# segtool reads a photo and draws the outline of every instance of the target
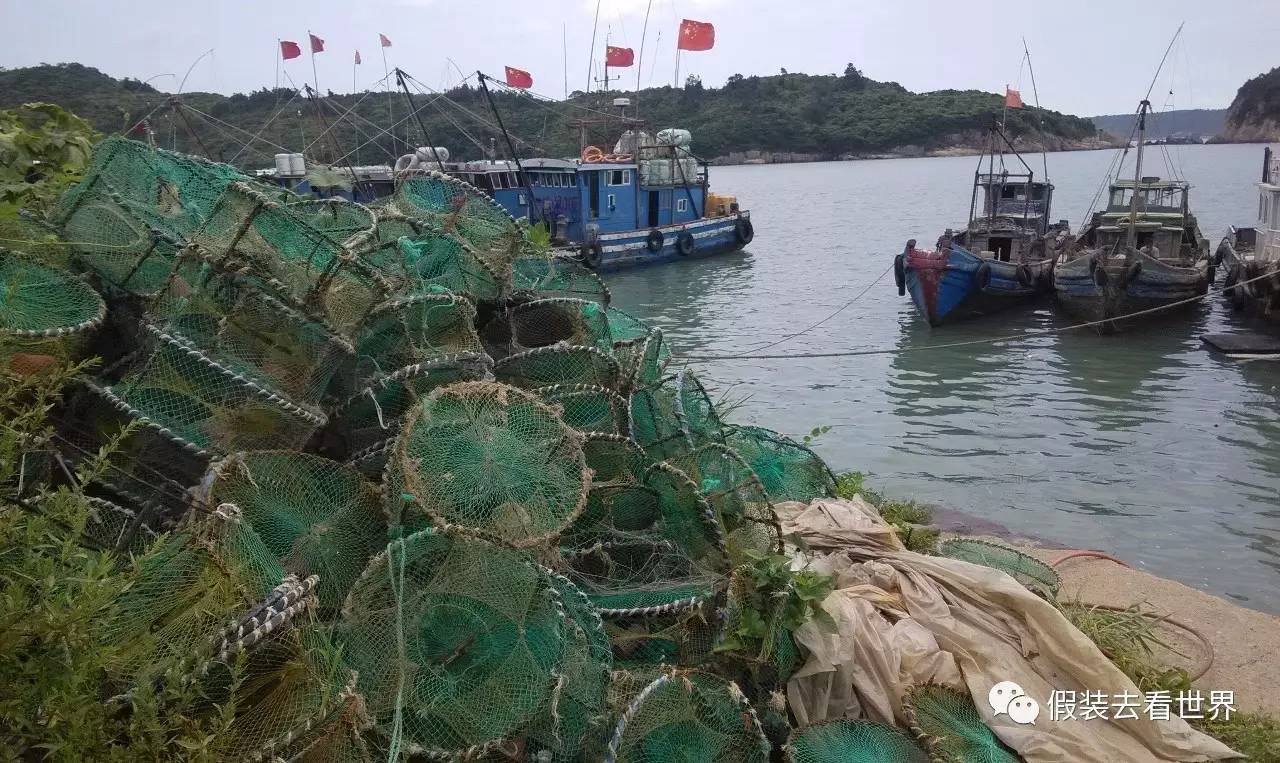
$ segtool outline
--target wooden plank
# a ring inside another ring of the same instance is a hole
[[[1275,354],[1280,353],[1280,337],[1261,333],[1249,332],[1247,333],[1215,334],[1206,334],[1201,337],[1203,342],[1222,352],[1237,354]]]

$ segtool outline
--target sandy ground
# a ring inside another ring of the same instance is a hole
[[[1236,710],[1259,711],[1280,717],[1280,693],[1275,692],[1280,683],[1280,617],[1241,607],[1222,599],[1179,583],[1097,558],[1068,559],[1056,568],[1062,578],[1058,599],[1122,607],[1141,602],[1151,611],[1168,616],[1199,631],[1213,646],[1213,664],[1207,673],[1193,684],[1207,695],[1210,690],[1233,690]],[[991,540],[1015,546],[1047,563],[1057,560],[1071,551],[1018,542],[1006,538]],[[1177,642],[1188,666],[1206,657],[1194,639],[1182,641],[1174,628],[1169,643]]]

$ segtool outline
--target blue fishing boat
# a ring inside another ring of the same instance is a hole
[[[975,316],[988,314],[1052,292],[1052,275],[1059,241],[1068,231],[1066,220],[1050,224],[1053,185],[1046,180],[1036,180],[1034,172],[1012,147],[1000,126],[992,125],[990,147],[981,155],[975,172],[968,226],[959,232],[948,229],[938,240],[934,250],[920,250],[912,238],[894,261],[895,279],[900,296],[909,292],[913,302],[933,327]],[[996,139],[1000,138],[1025,171],[1012,173],[1005,165],[1005,153],[997,148]]]

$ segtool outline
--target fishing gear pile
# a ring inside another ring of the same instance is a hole
[[[783,551],[773,503],[832,495],[835,479],[813,451],[773,431],[727,424],[695,374],[675,367],[663,332],[612,306],[607,285],[575,260],[538,249],[521,224],[473,187],[438,172],[410,176],[379,206],[304,197],[204,160],[113,137],[99,144],[84,180],[64,195],[48,221],[67,253],[52,259],[0,250],[0,362],[17,374],[93,356],[102,360],[73,384],[56,414],[49,480],[74,479],[77,467],[107,459],[84,490],[93,509],[84,539],[124,556],[148,549],[139,584],[128,588],[96,631],[124,656],[104,676],[104,698],[125,713],[141,688],[198,687],[205,712],[230,712],[222,758],[348,761],[401,758],[558,761],[767,760],[789,731],[779,692],[800,661],[799,649],[771,612],[751,610],[740,596],[742,566]],[[768,622],[770,648],[752,655],[718,648],[754,618]]]

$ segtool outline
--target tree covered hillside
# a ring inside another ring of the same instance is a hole
[[[1280,141],[1280,66],[1245,82],[1240,88],[1228,111],[1226,138],[1239,141]]]
[[[611,98],[629,95],[639,106],[641,115],[655,128],[678,126],[693,131],[695,152],[707,159],[754,151],[819,158],[977,146],[983,130],[1001,110],[1003,96],[974,90],[913,93],[897,84],[869,80],[850,64],[843,75],[780,74],[766,77],[733,75],[723,88],[705,88],[695,76],[682,88],[650,88],[637,93],[573,94],[567,102],[546,100],[491,85],[500,112],[522,155],[576,156],[577,136],[569,127],[570,120],[612,113]],[[81,115],[102,132],[120,132],[159,106],[150,121],[157,143],[245,166],[266,166],[276,152],[302,150],[325,161],[350,153],[349,161],[383,162],[404,150],[403,139],[423,144],[417,124],[405,120],[407,107],[404,94],[384,92],[330,95],[317,104],[291,90],[264,90],[229,96],[205,93],[182,94],[186,120],[165,105],[168,95],[136,80],[118,80],[80,64],[59,64],[0,71],[0,108],[33,101],[51,101]],[[479,157],[483,146],[497,145],[499,156],[506,153],[492,114],[474,78],[441,97],[415,93],[415,105],[435,144],[447,146],[458,158]],[[1048,110],[1029,108],[1007,112],[1007,131],[1025,147],[1067,148],[1096,140],[1099,131],[1090,121]],[[618,126],[595,126],[589,133],[589,140],[607,149],[619,130]],[[330,125],[349,109],[355,114],[325,134],[318,107]],[[393,123],[399,120],[396,142],[383,130]],[[261,130],[261,140],[244,150],[243,143]]]

